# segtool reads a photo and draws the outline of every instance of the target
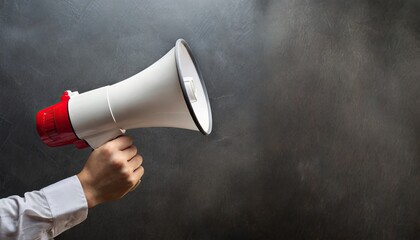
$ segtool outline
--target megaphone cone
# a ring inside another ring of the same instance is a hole
[[[210,134],[212,129],[212,118],[208,95],[201,73],[188,45],[183,39],[179,39],[174,48],[151,66],[139,73],[123,81],[80,94],[76,92],[66,91],[62,97],[61,102],[38,112],[37,117],[37,130],[45,144],[52,146],[60,146],[73,143],[79,148],[90,146],[95,149],[108,141],[124,133],[126,129],[153,127],[168,127],[181,128],[199,131],[206,135]]]

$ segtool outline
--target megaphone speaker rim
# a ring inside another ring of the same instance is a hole
[[[176,41],[175,52],[175,56],[178,75],[179,81],[187,107],[193,120],[197,127],[200,132],[205,135],[209,135],[212,130],[212,115],[211,110],[210,103],[207,91],[202,75],[201,71],[197,62],[192,53],[192,50],[184,39],[179,39]],[[209,125],[208,130],[203,129],[203,127],[197,117],[188,96],[187,90],[184,83],[183,78],[184,77],[182,71],[180,67],[180,58],[179,54],[181,46],[184,46],[187,51],[193,63],[199,77],[206,100],[208,112],[208,117]]]

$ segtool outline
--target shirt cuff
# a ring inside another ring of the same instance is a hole
[[[86,200],[82,186],[77,176],[73,176],[41,189],[48,203],[52,214],[54,225],[52,231],[54,237],[72,227],[82,222],[87,218],[88,210],[87,200]]]

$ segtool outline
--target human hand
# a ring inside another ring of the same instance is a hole
[[[88,207],[91,208],[101,203],[122,198],[126,194],[131,190],[136,187],[144,173],[144,169],[141,165],[143,160],[141,156],[137,154],[137,148],[131,144],[133,143],[131,138],[127,136],[121,136],[106,143],[102,146],[92,152],[82,170],[77,176],[81,183],[88,203]]]

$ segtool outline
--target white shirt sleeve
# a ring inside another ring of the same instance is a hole
[[[80,182],[76,175],[63,180],[37,191],[25,193],[23,198],[18,196],[11,196],[0,200],[0,239],[32,239],[50,239],[58,235],[68,229],[80,223],[86,219],[88,211],[87,202]]]

